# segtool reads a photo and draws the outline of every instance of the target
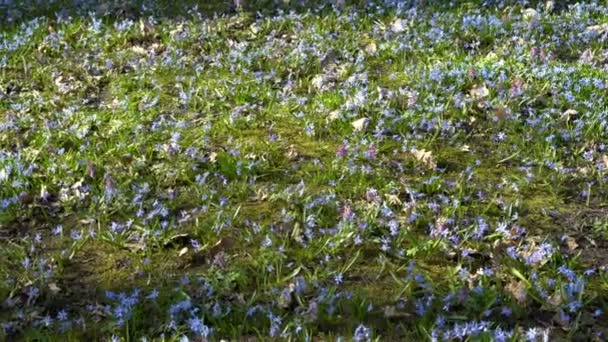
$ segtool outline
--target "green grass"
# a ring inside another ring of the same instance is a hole
[[[318,2],[301,4],[250,2],[238,12],[227,2],[157,3],[77,8],[60,1],[5,14],[0,33],[0,322],[0,340],[138,340],[179,341],[183,336],[196,340],[357,340],[501,340],[541,340],[543,332],[552,340],[603,340],[608,332],[606,316],[608,290],[606,209],[607,125],[607,41],[600,25],[608,24],[608,7],[586,3],[547,11],[539,2],[537,26],[521,14],[525,7],[515,2],[404,5],[349,3],[338,9]],[[60,20],[53,14],[64,7],[72,19]],[[363,117],[369,121],[359,129],[352,124]],[[197,3],[200,14],[188,12]]]

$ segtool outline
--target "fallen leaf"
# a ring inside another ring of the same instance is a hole
[[[296,146],[292,144],[288,147],[288,151],[285,154],[286,157],[291,161],[295,160],[299,155],[299,154],[297,151]]]
[[[125,246],[128,249],[133,252],[142,251],[144,251],[146,247],[145,243],[144,243],[140,241],[136,241],[138,242],[130,243],[125,243],[124,247]]]
[[[170,31],[169,33],[171,36],[175,36],[177,34],[182,32],[184,28],[184,25],[182,24],[178,24],[176,28],[176,29]]]
[[[146,55],[147,53],[147,51],[143,48],[140,46],[136,45],[132,47],[131,46],[131,50],[137,54],[142,55]]]
[[[294,226],[291,233],[291,238],[298,242],[303,242],[303,236],[301,226],[299,222],[295,222]]]
[[[573,109],[569,109],[562,113],[560,117],[562,119],[569,120],[573,118],[576,118],[579,112]]]
[[[554,294],[547,299],[547,303],[554,307],[559,307],[562,303],[562,298],[559,292],[555,292]]]
[[[396,307],[393,305],[388,305],[384,307],[383,313],[385,318],[390,319],[406,318],[412,316],[408,313],[402,312],[397,311]]]
[[[569,251],[572,252],[578,248],[579,246],[575,239],[571,237],[567,236],[564,239],[564,241]]]
[[[188,251],[189,250],[188,247],[184,247],[179,251],[178,256],[180,257],[186,254]]]
[[[227,264],[226,259],[226,253],[223,251],[219,251],[218,253],[213,256],[213,258],[212,265],[217,267],[221,269],[223,269],[225,268]]]
[[[495,117],[499,120],[503,120],[507,119],[509,115],[509,111],[508,107],[500,105],[495,108]]]
[[[334,121],[341,117],[341,112],[339,110],[335,110],[335,111],[330,112],[328,117],[328,121]]]
[[[369,119],[364,117],[356,120],[351,123],[355,131],[363,131],[367,126],[369,122]]]
[[[393,194],[388,194],[387,193],[386,198],[389,204],[396,205],[401,205],[402,203],[400,199],[399,199],[397,195]]]
[[[436,163],[432,155],[432,153],[433,152],[424,150],[412,149],[411,152],[417,160],[421,162],[422,164],[431,169],[437,168],[436,167]]]
[[[278,306],[284,309],[289,309],[295,302],[294,294],[295,290],[295,284],[289,284],[289,286],[281,291],[281,292],[277,300],[277,302]]]
[[[364,51],[369,55],[374,55],[377,51],[377,45],[374,43],[376,42],[370,42],[365,46]]]
[[[590,64],[593,62],[594,56],[593,51],[590,49],[586,49],[581,55],[579,59],[580,62],[586,64]]]
[[[590,33],[601,34],[608,32],[608,23],[604,23],[606,24],[595,25],[591,25],[586,28],[586,32]]]
[[[527,296],[525,286],[522,281],[511,281],[510,283],[505,286],[505,290],[513,296],[517,301],[517,302],[521,304],[521,303],[525,302]]]
[[[482,99],[488,96],[489,96],[489,92],[488,88],[484,85],[480,85],[475,87],[470,90],[470,94],[473,99],[478,100]]]
[[[57,285],[56,283],[50,283],[49,282],[48,287],[52,294],[56,294],[60,292],[61,290]]]

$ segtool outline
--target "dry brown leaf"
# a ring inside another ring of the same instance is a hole
[[[369,55],[374,55],[377,51],[377,45],[374,43],[376,42],[370,42],[365,46],[364,51]]]
[[[578,115],[578,111],[577,111],[573,109],[568,109],[559,117],[563,119],[569,120],[576,117]]]
[[[226,267],[227,263],[226,258],[226,253],[223,251],[221,251],[216,254],[213,257],[212,265],[213,265],[221,269],[223,269]]]
[[[571,252],[577,249],[579,246],[574,238],[568,236],[568,237],[565,238],[565,243],[569,251]]]
[[[513,296],[517,301],[517,302],[521,304],[521,303],[525,302],[527,296],[526,293],[525,285],[520,281],[511,281],[510,283],[505,286],[505,290]]]
[[[147,53],[147,51],[143,48],[141,46],[135,45],[136,46],[132,46],[131,49],[134,53],[141,55],[146,55]]]
[[[595,25],[587,26],[586,31],[590,33],[602,34],[608,32],[608,23],[603,23],[605,24]]]
[[[62,289],[58,287],[56,283],[50,283],[49,282],[48,287],[52,294],[56,294],[60,292],[61,290]]]
[[[353,127],[355,131],[363,131],[367,126],[369,122],[369,119],[364,117],[354,121],[351,124]]]
[[[547,303],[554,307],[559,307],[562,303],[562,298],[559,292],[557,292],[548,298]]]
[[[470,90],[470,94],[473,99],[478,100],[485,98],[489,96],[489,92],[488,88],[484,85],[480,85],[475,87]]]
[[[386,198],[389,204],[396,205],[401,205],[402,203],[400,199],[399,199],[397,195],[393,194],[386,194]]]
[[[580,62],[586,64],[590,64],[593,62],[594,56],[593,51],[590,49],[586,49],[581,55],[579,59]]]
[[[209,156],[209,160],[211,163],[215,163],[217,159],[217,154],[216,152],[212,152]]]
[[[509,114],[509,110],[508,107],[500,105],[495,108],[495,114],[496,118],[500,120],[504,120],[508,118]]]
[[[329,122],[337,120],[341,116],[341,112],[338,110],[336,110],[329,113],[328,120]]]
[[[433,169],[437,166],[431,151],[427,151],[423,149],[422,150],[414,149],[411,152],[417,160],[421,162],[422,164],[431,169]]]
[[[292,144],[288,147],[288,151],[285,153],[285,157],[290,160],[295,160],[299,155],[299,153],[297,151],[296,146]]]

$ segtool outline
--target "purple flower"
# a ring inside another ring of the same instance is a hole
[[[63,230],[63,229],[62,225],[57,225],[53,230],[53,232],[52,230],[53,235],[58,235],[62,234]]]
[[[157,299],[159,295],[159,291],[157,289],[153,289],[146,297],[147,299],[152,300]]]
[[[58,320],[63,321],[67,320],[68,315],[66,311],[64,310],[62,310],[58,312],[57,317]]]

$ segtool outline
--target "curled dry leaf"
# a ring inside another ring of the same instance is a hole
[[[339,110],[335,110],[335,111],[330,112],[328,117],[328,121],[331,122],[337,120],[339,117],[340,119],[341,114]]]
[[[579,59],[580,62],[584,64],[590,64],[593,62],[594,56],[593,51],[590,49],[586,49],[581,55]]]
[[[561,306],[562,302],[562,298],[559,292],[556,292],[548,298],[547,303],[553,307],[557,307]]]
[[[386,194],[386,198],[389,204],[396,205],[401,205],[402,203],[398,196],[394,194]]]
[[[401,319],[411,317],[411,314],[404,312],[399,312],[395,306],[396,305],[388,305],[384,307],[383,313],[385,318],[390,319]]]
[[[412,149],[411,152],[418,161],[419,161],[429,169],[433,169],[437,166],[431,151],[427,151],[423,149],[421,150],[416,149]]]
[[[562,119],[569,120],[577,117],[579,113],[576,110],[572,109],[568,109],[559,117]]]
[[[509,115],[509,111],[508,107],[500,105],[495,108],[495,113],[494,111],[495,117],[499,120],[503,120],[507,119]]]
[[[369,55],[374,55],[377,51],[377,46],[375,42],[371,42],[367,44],[364,49],[365,53],[366,53]]]
[[[58,287],[56,283],[50,283],[49,282],[48,287],[52,294],[56,294],[60,292],[61,290],[62,289]]]
[[[223,269],[226,267],[227,263],[226,258],[226,253],[223,251],[221,251],[216,254],[213,257],[212,265],[217,267],[221,269]]]
[[[131,49],[133,52],[139,55],[146,55],[147,53],[147,51],[143,48],[140,46],[136,45],[131,48]]]
[[[586,32],[590,33],[595,34],[601,35],[608,32],[608,23],[604,23],[606,24],[593,25],[589,26],[586,28]]]
[[[360,119],[353,121],[351,124],[353,127],[355,131],[363,131],[367,126],[369,122],[369,119],[367,118],[360,118]]]
[[[525,302],[527,296],[525,286],[521,281],[511,281],[510,283],[505,286],[505,290],[509,293],[515,298],[517,302],[521,304],[521,303]]]
[[[488,88],[484,85],[480,85],[471,89],[469,93],[470,93],[471,97],[476,100],[480,100],[487,97],[490,94]]]
[[[297,151],[296,146],[292,144],[292,145],[289,146],[287,152],[286,151],[285,156],[288,160],[292,161],[296,159],[299,155],[299,153]]]
[[[568,236],[564,238],[564,242],[569,251],[572,252],[578,248],[579,246],[575,239],[569,236]]]

